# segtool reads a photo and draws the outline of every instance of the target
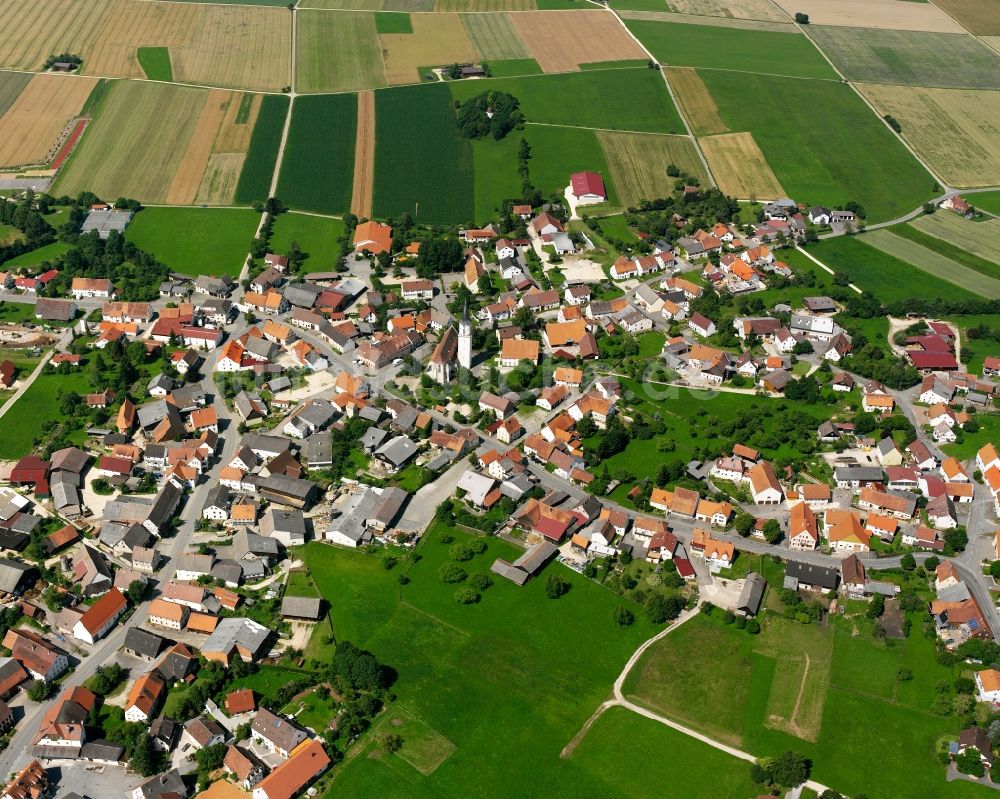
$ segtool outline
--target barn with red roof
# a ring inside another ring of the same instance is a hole
[[[579,204],[601,203],[607,201],[607,194],[604,182],[600,174],[593,172],[579,172],[571,175],[571,191]]]

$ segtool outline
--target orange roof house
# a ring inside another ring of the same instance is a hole
[[[253,799],[293,799],[311,782],[328,768],[331,762],[320,741],[315,738],[299,745],[292,753],[290,758],[276,768],[254,788]]]
[[[392,241],[392,227],[373,221],[357,224],[355,229],[353,241],[355,251],[366,251],[376,255],[390,250]]]
[[[500,357],[501,364],[506,362],[521,361],[531,361],[533,364],[538,362],[540,350],[540,345],[537,341],[525,339],[515,339],[511,338],[503,341]]]

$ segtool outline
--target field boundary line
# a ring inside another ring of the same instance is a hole
[[[815,257],[804,248],[797,246],[796,245],[795,250],[801,253],[831,275],[837,274],[832,269]],[[849,283],[847,286],[856,292],[861,295],[862,291],[858,286],[853,283]]]
[[[814,46],[844,83],[850,87],[875,116],[907,150],[911,155],[928,173],[945,192],[954,189],[944,181],[915,150],[878,112],[874,105],[855,85],[852,81],[848,80],[815,39],[807,33],[806,27],[795,21],[793,16],[793,23],[799,30]]]
[[[608,6],[607,11],[612,14],[617,22],[625,32],[647,56],[651,62],[657,64],[657,69],[668,93],[671,102],[684,125],[686,134],[690,139],[712,186],[717,188],[717,183],[707,160],[704,155],[688,121],[679,104],[667,76],[659,62],[652,53],[628,27],[622,18],[614,8]]]
[[[400,605],[406,607],[415,612],[421,614],[446,627],[466,638],[470,638],[470,633],[460,629],[430,612],[416,606],[406,600],[401,598]]]

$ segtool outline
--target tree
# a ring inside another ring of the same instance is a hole
[[[809,18],[808,14],[801,12],[796,12],[794,15],[795,22],[801,25],[805,25],[809,24]]]
[[[203,771],[207,773],[215,770],[221,767],[227,750],[226,744],[221,743],[201,748],[195,753],[195,757],[199,765],[199,770]]]
[[[916,562],[914,556],[910,553],[905,553],[901,559],[901,567],[907,571],[914,571],[916,567]]]
[[[819,799],[844,799],[844,797],[838,792],[832,789],[826,789],[821,795],[820,793]]]
[[[29,686],[27,690],[27,694],[30,700],[37,702],[41,702],[52,696],[55,691],[55,686],[51,683],[44,680],[34,680]]]
[[[141,580],[135,580],[130,582],[126,590],[127,597],[131,603],[135,605],[140,603],[144,599],[146,592],[146,584]]]
[[[616,624],[617,625],[622,627],[629,626],[634,622],[634,614],[628,609],[623,606],[617,606],[613,612],[613,618]]]
[[[773,783],[783,787],[792,788],[801,784],[808,779],[811,769],[811,763],[805,756],[800,753],[792,751],[786,751],[770,762],[769,775]]]
[[[648,619],[655,624],[661,624],[678,616],[683,608],[681,600],[676,595],[664,596],[661,594],[653,594],[646,600],[645,608]]]
[[[780,540],[782,532],[779,522],[775,519],[769,519],[764,525],[762,531],[764,536],[768,543],[773,544]]]
[[[459,133],[463,138],[480,139],[489,136],[496,140],[502,139],[512,130],[522,128],[524,124],[524,115],[519,109],[519,100],[506,92],[488,91],[467,100],[460,106],[456,122]]]
[[[966,531],[959,527],[946,532],[944,536],[945,543],[952,551],[957,552],[964,551],[968,543],[968,537]]]
[[[141,776],[146,777],[151,776],[159,771],[159,758],[152,746],[152,742],[148,735],[138,735],[128,754],[128,764],[130,769]]]
[[[395,733],[386,733],[378,737],[378,745],[385,753],[393,753],[398,751],[402,748],[403,742],[401,736]]]
[[[753,516],[748,513],[740,511],[737,516],[734,523],[734,527],[739,534],[743,537],[748,537],[751,533],[755,524],[755,520]]]
[[[872,599],[866,611],[867,618],[874,619],[881,617],[884,612],[885,604],[884,596],[880,594],[875,594]]]
[[[545,586],[545,594],[550,599],[556,599],[562,596],[568,592],[570,588],[570,583],[561,576],[556,574],[549,574],[546,579]]]

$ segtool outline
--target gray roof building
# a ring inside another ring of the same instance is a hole
[[[291,618],[311,620],[317,620],[321,617],[322,611],[322,600],[318,598],[291,596],[286,596],[282,599],[281,610],[281,615],[286,618]]]

